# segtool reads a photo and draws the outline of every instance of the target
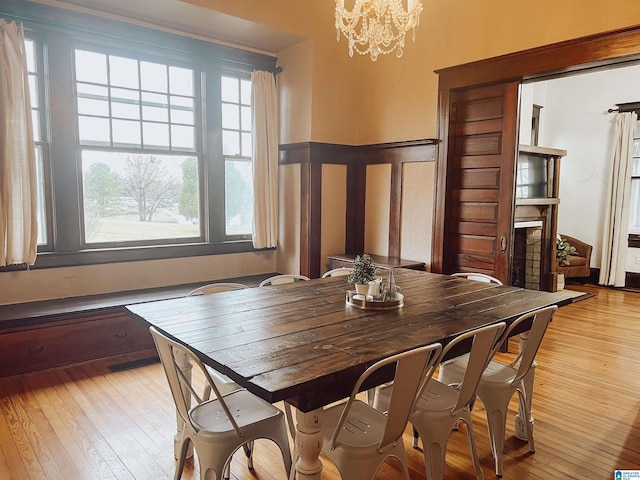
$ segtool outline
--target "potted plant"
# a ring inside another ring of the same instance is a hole
[[[568,256],[575,254],[576,248],[570,245],[567,241],[563,240],[559,235],[556,239],[556,257],[560,265],[569,265],[569,261],[567,259]]]
[[[354,284],[357,292],[364,295],[368,294],[369,282],[374,280],[376,269],[374,263],[369,254],[365,254],[361,255],[357,255],[354,262],[353,269],[348,276],[347,280],[349,284]]]

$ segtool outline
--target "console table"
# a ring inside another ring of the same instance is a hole
[[[426,271],[426,266],[424,262],[402,259],[394,257],[390,257],[377,255],[370,255],[375,265],[381,268],[407,268],[415,270]],[[336,254],[334,255],[329,255],[330,269],[342,267],[352,267],[355,260],[356,254]]]

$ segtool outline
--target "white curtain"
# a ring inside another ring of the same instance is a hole
[[[37,243],[37,191],[35,150],[28,82],[27,62],[24,41],[24,30],[13,22],[8,23],[0,18],[0,266],[25,263],[31,265],[35,262]]]
[[[603,285],[621,287],[625,285],[625,272],[628,237],[628,222],[634,140],[634,132],[637,120],[637,116],[633,111],[616,114],[613,148],[613,162],[610,177],[610,184],[608,194],[608,207],[605,212],[605,220],[603,228],[602,249],[599,283]]]
[[[277,246],[278,228],[278,107],[277,92],[273,73],[264,71],[254,71],[251,76],[252,84],[252,99],[253,159],[254,205],[253,214],[253,244],[255,248],[268,248]]]

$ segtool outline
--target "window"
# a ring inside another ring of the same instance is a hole
[[[38,252],[35,268],[251,251],[252,196],[251,70],[274,70],[276,58],[73,12],[60,12],[54,26],[50,19],[52,8],[27,2],[16,7],[15,19],[26,26],[29,78],[38,164],[39,233]]]
[[[41,125],[43,117],[42,112],[42,108],[43,102],[41,98],[42,89],[41,86],[42,79],[40,61],[41,55],[38,55],[36,41],[29,39],[25,39],[25,47],[29,82],[30,98],[34,139],[36,147],[36,155],[37,189],[38,209],[37,213],[38,235],[37,244],[45,248],[49,243],[47,215],[47,197],[45,187],[47,181],[47,177],[45,173],[45,160],[46,144],[44,140]]]
[[[80,49],[76,49],[74,65],[78,131],[82,169],[84,242],[88,245],[132,242],[145,243],[162,240],[200,239],[202,235],[199,212],[201,203],[198,173],[201,155],[196,146],[196,106],[197,89],[194,70],[175,66]]]
[[[225,227],[227,235],[242,234],[250,234],[252,230],[253,204],[252,169],[251,96],[251,80],[235,77],[223,76],[221,84],[223,152],[225,157]]]
[[[631,184],[631,195],[629,221],[629,233],[637,235],[640,234],[640,121],[636,124],[636,128],[634,138],[634,145],[633,162]]]

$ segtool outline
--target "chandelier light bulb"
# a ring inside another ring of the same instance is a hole
[[[415,28],[419,23],[419,16],[422,10],[421,0],[405,0],[406,8],[403,4],[403,0],[353,0],[353,6],[351,10],[345,7],[345,0],[336,0],[335,21],[338,42],[341,34],[348,40],[349,55],[353,57],[354,51],[360,54],[369,54],[372,61],[375,61],[380,54],[387,54],[395,50],[396,55],[399,59],[403,53],[406,32],[412,30],[412,38],[415,42]]]

